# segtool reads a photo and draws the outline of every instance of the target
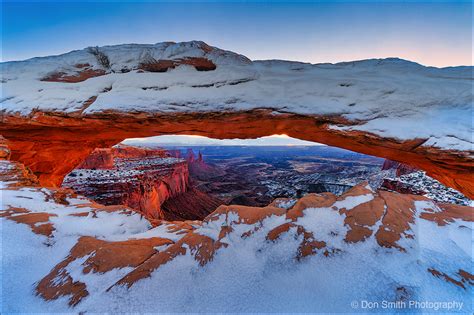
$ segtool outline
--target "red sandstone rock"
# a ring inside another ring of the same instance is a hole
[[[466,289],[466,287],[464,283],[465,282],[465,278],[461,275],[461,279],[459,280],[457,280],[450,276],[445,273],[439,271],[433,268],[428,268],[428,272],[429,272],[434,276],[438,278],[443,279],[447,282],[449,282],[464,289]],[[465,274],[469,275],[472,279],[472,275],[471,275],[468,273]],[[459,278],[459,275],[455,275],[458,276]]]
[[[192,220],[201,219],[205,217],[213,210],[222,204],[222,201],[191,186],[186,191],[166,200],[161,206],[164,218],[168,220]]]
[[[10,158],[11,152],[7,144],[7,143],[6,139],[2,136],[0,134],[0,160],[4,160],[2,159],[9,160]]]
[[[315,240],[314,236],[311,232],[307,232],[302,226],[291,223],[285,223],[271,230],[267,235],[267,240],[274,241],[278,239],[282,234],[289,232],[290,229],[294,228],[296,231],[296,236],[302,235],[303,239],[298,249],[297,259],[299,259],[315,254],[317,250],[324,248],[327,244],[323,241],[319,241]]]
[[[409,165],[387,159],[386,158],[383,164],[382,169],[383,170],[396,169],[396,176],[399,177],[399,176],[409,174],[418,171],[418,169]]]
[[[117,285],[126,285],[130,287],[139,280],[149,277],[153,271],[177,257],[186,254],[189,250],[202,267],[212,260],[215,253],[223,244],[210,238],[210,237],[199,234],[193,232],[189,232],[180,240],[163,251],[155,254],[141,265],[117,282]]]
[[[9,207],[7,210],[0,213],[0,217],[4,217],[18,223],[22,223],[28,225],[34,233],[39,234],[50,237],[54,230],[53,224],[49,223],[49,218],[57,215],[43,212],[37,212],[33,213],[28,210],[23,208],[19,208]]]
[[[113,155],[111,153],[111,149],[96,148],[77,168],[82,169],[113,169],[114,165]]]
[[[111,148],[97,148],[76,168],[81,169],[113,169],[115,165],[113,160],[116,158],[134,158],[157,157],[164,157],[168,156],[166,150],[160,149],[154,149],[142,148],[125,145],[121,144],[115,146]]]
[[[472,207],[465,206],[459,205],[439,203],[438,205],[442,211],[434,211],[427,209],[422,213],[421,212],[420,217],[424,219],[433,221],[442,226],[454,221],[455,219],[459,219],[468,222],[474,222],[474,213]]]
[[[154,148],[145,148],[130,146],[122,144],[119,144],[110,149],[111,155],[115,158],[133,158],[156,157],[170,157],[167,151],[163,149],[159,148],[158,149]]]
[[[323,193],[321,194],[309,194],[299,199],[291,209],[289,209],[286,215],[289,220],[296,221],[300,217],[304,215],[303,211],[308,208],[326,207],[330,207],[336,200],[336,196],[331,193]]]
[[[201,71],[211,71],[216,69],[216,65],[210,60],[206,58],[198,57],[189,57],[173,60],[151,60],[144,62],[140,63],[138,68],[145,71],[152,72],[165,72],[176,67],[180,65],[187,65],[194,66],[196,70]]]
[[[408,194],[423,195],[427,192],[423,191],[414,189],[413,185],[409,185],[399,180],[393,179],[394,180],[385,178],[380,186],[387,190],[392,191],[398,192],[404,194]]]
[[[201,180],[207,180],[220,173],[220,170],[212,166],[207,164],[204,160],[201,152],[198,152],[197,158],[192,149],[188,149],[185,157],[188,163],[190,174],[193,178]],[[179,156],[180,154],[178,150],[178,153],[172,153]]]
[[[52,73],[45,77],[41,79],[41,81],[54,82],[58,82],[75,83],[84,81],[90,78],[104,75],[107,73],[101,69],[94,69],[88,68],[73,73],[57,72]]]
[[[185,161],[172,158],[150,157],[142,158],[116,158],[114,169],[77,169],[66,178],[64,185],[72,188],[77,192],[106,205],[117,205],[122,204],[130,207],[144,214],[147,218],[156,219],[162,219],[166,218],[160,206],[167,200],[187,191],[189,182],[189,172]]]
[[[33,172],[22,164],[17,162],[13,162],[4,161],[0,160],[0,181],[6,182],[8,187],[38,186],[39,184],[38,179]],[[7,162],[3,164],[2,162]]]
[[[36,287],[36,292],[46,300],[52,300],[66,295],[70,296],[69,303],[72,307],[81,301],[80,300],[89,294],[84,283],[73,280],[66,269],[69,264],[75,260],[85,256],[90,255],[84,263],[83,273],[105,273],[115,268],[136,267],[140,265],[157,252],[154,247],[159,246],[173,244],[171,240],[160,238],[152,238],[136,240],[130,240],[118,242],[110,242],[101,240],[91,237],[81,237],[65,259],[53,268],[51,272],[40,281]]]
[[[474,187],[471,171],[473,164],[468,152],[451,151],[432,147],[420,146],[423,140],[400,141],[358,131],[342,131],[330,129],[328,125],[349,125],[354,123],[340,117],[317,117],[288,114],[272,115],[272,110],[255,110],[246,112],[239,112],[164,114],[135,113],[131,114],[110,112],[79,117],[65,114],[52,115],[38,112],[31,117],[5,115],[0,129],[0,133],[8,139],[12,153],[12,159],[20,161],[32,169],[38,177],[43,186],[58,186],[62,181],[63,177],[78,165],[97,147],[108,147],[120,142],[127,138],[144,137],[162,134],[194,134],[218,138],[252,138],[275,134],[284,134],[305,140],[314,141],[355,151],[396,160],[426,171],[428,175],[472,198],[474,194]]]
[[[70,305],[75,305],[92,292],[85,283],[71,277],[66,267],[78,259],[86,257],[79,270],[82,274],[94,273],[98,276],[115,268],[130,267],[135,268],[116,283],[131,286],[139,280],[151,275],[153,271],[170,262],[177,257],[186,254],[191,255],[199,266],[204,266],[214,259],[216,253],[233,244],[227,240],[240,235],[232,235],[226,240],[227,236],[235,231],[247,228],[244,238],[264,227],[264,220],[277,216],[283,223],[273,228],[266,234],[268,242],[279,242],[285,233],[294,232],[293,236],[299,240],[295,255],[297,261],[313,255],[320,255],[319,259],[341,254],[343,249],[330,247],[324,240],[318,239],[297,222],[311,211],[320,211],[316,208],[327,208],[346,217],[344,222],[348,228],[347,235],[340,235],[349,243],[365,241],[375,233],[375,239],[380,246],[397,248],[403,251],[398,241],[402,237],[411,238],[410,223],[414,224],[414,218],[417,214],[413,207],[416,201],[428,199],[419,196],[407,195],[382,191],[372,193],[363,182],[338,198],[331,194],[310,194],[288,210],[271,206],[262,208],[237,206],[221,206],[202,221],[167,222],[155,220],[155,226],[165,225],[169,231],[179,238],[176,242],[157,237],[119,241],[106,241],[91,236],[81,237],[65,259],[57,264],[37,285],[36,292],[47,301],[68,295]],[[51,220],[52,215],[45,212],[33,213],[23,208],[11,208],[3,213],[3,217],[31,227],[34,233],[55,237],[54,228],[63,221]],[[435,212],[425,208],[419,219],[432,220],[440,225],[449,224],[455,219],[472,220],[472,208],[453,205],[439,205]],[[473,276],[467,271],[461,269],[456,273],[446,272],[441,269],[429,268],[428,272],[441,280],[465,289],[474,283]],[[373,198],[352,208],[339,208],[334,204],[348,198],[372,194]],[[68,191],[51,190],[44,194],[44,198],[52,203],[63,204]],[[115,212],[114,207],[104,207],[97,204],[88,204],[87,216],[93,218],[95,213],[102,211]],[[209,225],[217,230],[213,237],[203,235],[199,228]],[[73,206],[78,210],[69,215],[83,217],[84,213],[80,205]],[[370,229],[370,236],[357,231],[357,228]]]
[[[192,134],[222,138],[252,138],[274,134],[284,134],[305,140],[315,141],[393,160],[427,171],[428,175],[472,198],[474,194],[472,175],[473,160],[468,131],[446,119],[440,120],[435,124],[430,114],[445,115],[444,111],[433,112],[440,104],[465,118],[471,113],[465,104],[465,91],[469,89],[472,75],[467,69],[412,68],[413,64],[400,60],[379,60],[374,68],[374,60],[336,64],[336,73],[320,66],[279,61],[253,62],[246,57],[194,41],[185,43],[161,43],[154,45],[130,45],[86,49],[63,55],[6,64],[4,68],[7,97],[3,103],[5,107],[0,133],[11,142],[12,156],[35,172],[43,185],[59,186],[64,176],[77,166],[97,147],[109,147],[127,138],[151,136],[163,134]],[[143,77],[148,86],[135,86],[127,90],[132,101],[119,105],[114,100],[121,97],[121,91],[102,102],[100,93],[110,88],[105,77],[88,79],[105,73],[121,82],[145,70],[135,71],[140,67],[150,71],[163,71],[186,64],[200,70],[224,69],[222,73],[207,75],[193,71],[177,77],[176,84],[157,86],[153,85],[154,77],[162,79],[170,74],[149,74]],[[383,132],[378,125],[386,119],[393,121],[402,120],[408,132],[398,132],[396,124],[386,125]],[[36,82],[21,74],[28,72],[38,78],[51,71],[50,75],[42,79],[60,83]],[[166,90],[170,88],[184,98],[168,95],[157,96],[154,90]],[[416,79],[412,84],[406,84],[406,72],[398,69],[417,72]],[[85,79],[97,81],[97,84],[84,84]],[[80,95],[68,92],[72,88],[80,90]],[[24,88],[28,93],[18,93],[18,87]],[[229,93],[218,92],[223,85]],[[338,102],[337,106],[328,106],[328,102]],[[346,82],[347,77],[352,77],[355,82]],[[432,135],[425,129],[433,129]]]
[[[109,149],[97,149],[87,158],[80,168],[74,171],[66,178],[64,185],[72,188],[79,193],[87,196],[103,204],[110,205],[124,204],[142,213],[149,219],[186,220],[202,219],[221,204],[222,202],[192,187],[189,180],[188,164],[184,159],[170,158],[165,150],[141,148],[123,145],[119,145]]]
[[[363,203],[349,210],[341,211],[341,213],[345,213],[346,217],[344,223],[350,227],[350,229],[347,234],[345,238],[345,242],[358,242],[362,241],[366,238],[371,236],[373,232],[370,228],[375,225],[377,221],[381,220],[383,214],[385,210],[385,204],[383,199],[379,197],[375,197],[375,198],[369,201],[370,202]]]

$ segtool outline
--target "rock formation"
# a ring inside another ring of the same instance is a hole
[[[78,193],[86,196],[104,205],[125,205],[138,211],[150,219],[197,219],[205,217],[208,213],[216,208],[219,204],[218,200],[207,195],[192,187],[189,182],[188,162],[184,159],[169,157],[165,150],[140,148],[129,146],[119,145],[108,149],[95,149],[78,168],[72,171],[65,179],[63,186],[72,188]]]
[[[208,164],[204,160],[202,155],[200,151],[198,152],[197,157],[192,149],[188,149],[185,157],[188,163],[190,173],[193,178],[199,180],[205,180],[210,178],[220,173],[219,169]]]
[[[383,170],[387,170],[392,169],[396,170],[395,174],[399,177],[399,176],[409,174],[417,171],[419,170],[409,165],[394,161],[393,161],[386,159],[383,164],[382,169]]]
[[[393,160],[424,170],[432,177],[474,198],[472,147],[471,93],[472,67],[433,68],[398,59],[382,59],[333,64],[309,64],[279,61],[251,61],[246,57],[210,46],[202,42],[167,43],[152,45],[123,45],[84,49],[57,56],[1,64],[2,78],[2,122],[0,132],[9,142],[13,159],[22,162],[37,174],[42,185],[59,187],[64,176],[81,163],[96,148],[109,147],[127,138],[169,134],[192,134],[218,138],[251,138],[275,134],[284,134],[305,140],[315,141]],[[456,124],[445,117],[457,117]],[[408,72],[411,80],[405,80]]]
[[[113,169],[115,165],[114,161],[114,157],[112,149],[108,148],[107,149],[101,148],[97,148],[79,165],[78,165],[77,169]]]
[[[438,202],[447,203],[453,203],[461,205],[471,205],[473,201],[454,189],[445,186],[438,181],[430,177],[426,173],[408,165],[388,160],[385,161],[382,167],[382,171],[392,170],[394,172],[384,178],[383,177],[380,186],[381,189],[407,194],[423,195]]]
[[[222,201],[196,188],[191,184],[187,190],[171,198],[169,198],[160,206],[163,213],[163,218],[167,220],[192,220],[201,219],[207,216],[211,212],[221,205]]]
[[[407,183],[404,183],[399,180],[395,179],[389,179],[385,178],[382,183],[381,187],[390,191],[393,191],[398,192],[404,194],[409,194],[422,195],[426,193],[426,192],[416,188],[411,185]]]
[[[7,313],[20,312],[78,312],[162,312],[251,311],[307,311],[351,312],[351,302],[372,297],[393,302],[422,298],[433,301],[457,299],[463,302],[463,312],[472,313],[472,218],[473,207],[438,203],[421,196],[373,190],[363,183],[338,196],[330,193],[308,194],[297,200],[277,200],[265,208],[223,205],[200,221],[165,221],[167,212],[184,219],[192,210],[189,194],[200,194],[187,187],[187,161],[135,151],[136,157],[123,148],[93,151],[97,148],[109,148],[127,138],[169,134],[193,134],[219,138],[245,138],[282,134],[374,155],[410,165],[474,198],[472,146],[472,67],[430,68],[396,58],[318,65],[279,61],[257,61],[198,42],[168,43],[152,45],[124,45],[90,48],[56,56],[2,64],[2,117],[0,145],[0,170],[2,249],[3,310]],[[66,189],[55,189],[76,166],[86,167],[70,178],[77,183],[82,176],[118,189],[103,198],[132,205],[148,218],[123,205],[103,206]],[[118,156],[112,159],[106,155],[112,151]],[[168,198],[179,191],[177,199]],[[219,304],[224,296],[227,305]]]

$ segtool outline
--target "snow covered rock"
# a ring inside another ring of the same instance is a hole
[[[133,312],[187,312],[206,311],[237,312],[274,311],[327,312],[331,311],[352,312],[351,301],[370,301],[407,302],[401,309],[413,311],[407,301],[456,301],[458,306],[448,311],[472,312],[471,296],[474,283],[472,272],[472,241],[473,220],[471,207],[438,204],[424,197],[372,190],[365,182],[338,197],[330,193],[310,194],[291,204],[279,201],[268,207],[221,206],[202,221],[156,221],[152,224],[132,211],[122,206],[104,207],[79,196],[61,190],[36,187],[17,187],[14,182],[21,182],[22,173],[8,175],[3,173],[13,167],[3,167],[2,172],[0,226],[3,237],[2,248],[3,312]],[[13,162],[3,161],[7,166]]]
[[[406,163],[426,171],[435,178],[473,198],[474,187],[470,178],[472,167],[472,67],[434,68],[395,58],[367,60],[333,64],[310,64],[274,60],[252,61],[240,55],[195,41],[182,43],[134,44],[88,48],[61,55],[0,64],[2,79],[2,122],[0,133],[11,142],[13,158],[21,161],[34,171],[44,185],[58,186],[64,176],[78,164],[96,147],[110,146],[128,138],[174,133],[198,134],[218,138],[245,138],[285,133],[293,137],[329,144]]]

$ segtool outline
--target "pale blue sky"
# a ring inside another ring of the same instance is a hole
[[[215,145],[224,146],[311,146],[324,145],[315,142],[311,142],[293,138],[283,135],[276,135],[252,139],[216,139],[200,136],[176,135],[166,135],[162,136],[158,136],[145,138],[140,138],[126,139],[123,143],[131,145],[148,145],[153,144],[165,146],[168,145],[197,146],[211,146]]]
[[[212,45],[241,53],[252,59],[282,59],[312,62],[333,62],[382,57],[398,57],[415,61],[427,65],[441,66],[456,65],[472,65],[472,5],[470,1],[403,2],[376,2],[372,1],[342,2],[321,1],[304,3],[264,1],[256,2],[176,2],[168,3],[153,1],[140,2],[128,1],[109,1],[100,3],[88,1],[76,2],[61,1],[51,2],[15,2],[2,1],[2,60],[15,60],[60,53],[89,46],[126,43],[154,43],[164,41],[202,40]]]

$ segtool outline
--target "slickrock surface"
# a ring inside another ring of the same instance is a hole
[[[286,134],[292,137],[328,144],[405,163],[425,171],[432,177],[470,197],[474,198],[472,146],[472,67],[434,68],[395,58],[366,60],[333,64],[308,64],[275,60],[252,61],[241,55],[210,46],[201,41],[178,43],[167,42],[151,45],[122,45],[83,49],[61,55],[1,64],[2,80],[2,122],[0,132],[10,143],[12,158],[25,164],[36,174],[43,185],[58,186],[65,175],[81,163],[96,147],[109,147],[125,139],[165,134],[193,134],[219,138],[252,138],[275,134]]]
[[[453,300],[463,302],[462,312],[472,312],[471,300],[473,286],[472,257],[473,208],[454,205],[437,204],[427,198],[384,191],[373,192],[365,182],[338,197],[330,193],[306,195],[299,200],[276,200],[272,205],[262,208],[239,206],[221,206],[201,221],[179,221],[148,220],[123,206],[102,206],[70,191],[18,185],[32,179],[14,162],[4,160],[0,163],[2,204],[0,220],[3,238],[3,312],[143,312],[160,311],[179,312],[202,311],[312,311],[351,311],[350,302],[375,296],[383,300],[398,302],[401,291],[404,298],[424,301]]]

